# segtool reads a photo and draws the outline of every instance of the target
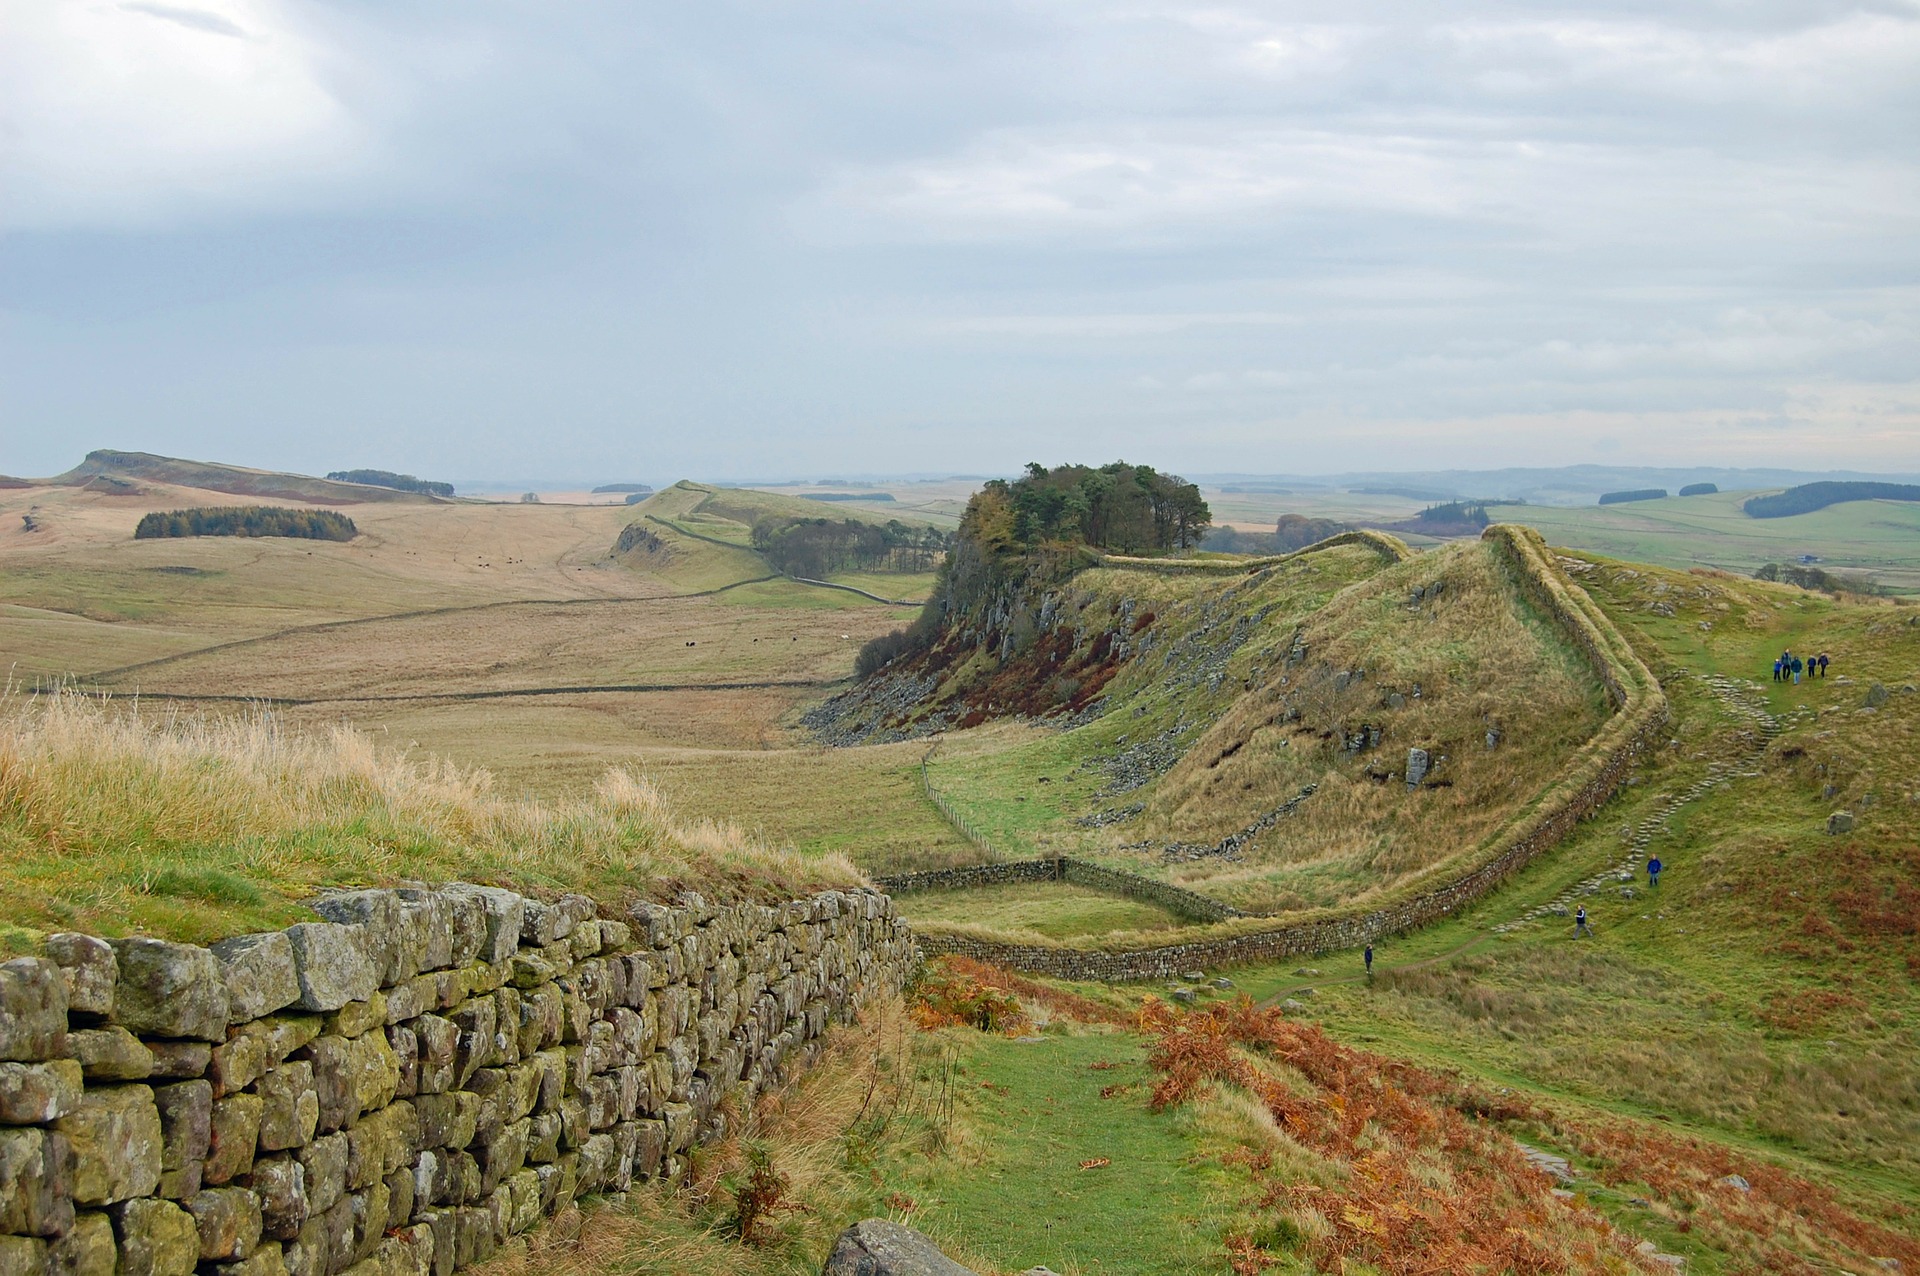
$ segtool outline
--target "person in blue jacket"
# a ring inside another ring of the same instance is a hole
[[[1657,856],[1648,860],[1647,867],[1650,887],[1657,888],[1659,875],[1664,866],[1662,862]]]

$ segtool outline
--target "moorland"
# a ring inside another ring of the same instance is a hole
[[[995,522],[972,482],[807,492],[674,483],[631,506],[480,502],[148,459],[0,490],[0,661],[12,672],[0,769],[0,917],[15,948],[59,927],[204,939],[296,919],[319,886],[457,876],[617,898],[686,889],[761,897],[905,872],[1064,856],[1213,898],[1247,917],[1199,924],[1138,895],[1058,880],[900,895],[900,909],[926,937],[1101,952],[1370,909],[1440,882],[1550,805],[1621,715],[1588,651],[1491,537],[1361,537],[1253,559],[1083,537]],[[1493,506],[1545,536],[1551,577],[1658,692],[1663,716],[1601,806],[1510,876],[1435,924],[1376,938],[1371,973],[1353,950],[1121,984],[1039,978],[957,957],[933,964],[907,1004],[878,1010],[737,1143],[716,1152],[683,1199],[636,1198],[589,1231],[559,1226],[502,1270],[805,1270],[850,1212],[903,1216],[984,1270],[1268,1271],[1573,1270],[1859,1271],[1920,1262],[1920,1036],[1920,790],[1920,612],[1897,594],[1824,592],[1750,578],[1760,563],[1815,552],[1897,590],[1920,580],[1914,506],[1874,500],[1753,521],[1732,492],[1597,507]],[[351,540],[133,536],[146,514],[243,501],[350,513]],[[1209,493],[1216,523],[1270,528],[1279,514],[1404,521],[1429,502],[1412,496]],[[769,558],[780,533],[822,519],[869,524],[877,559],[802,579]],[[760,1230],[738,1224],[739,1183],[759,1157],[785,1177],[790,1208]],[[1826,679],[1768,680],[1782,648],[1833,654]],[[863,645],[913,627],[868,679],[853,675]]]

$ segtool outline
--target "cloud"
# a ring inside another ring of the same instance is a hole
[[[151,3],[122,3],[119,8],[132,12],[139,12],[195,30],[238,38],[247,38],[247,32],[232,20],[219,14],[206,11]]]

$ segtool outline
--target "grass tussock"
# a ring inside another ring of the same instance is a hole
[[[202,942],[244,929],[287,924],[306,915],[299,902],[324,886],[458,878],[536,891],[583,890],[607,901],[692,887],[719,897],[776,897],[860,880],[850,862],[838,855],[804,857],[756,843],[725,822],[677,817],[646,778],[610,769],[587,797],[544,804],[497,795],[488,773],[439,760],[385,754],[348,726],[308,735],[286,731],[267,713],[225,718],[151,715],[66,694],[0,701],[0,922],[37,930],[78,928],[106,934],[150,933]]]

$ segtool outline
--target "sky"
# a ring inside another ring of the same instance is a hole
[[[446,479],[667,480],[1008,471],[1027,461],[1132,459],[1179,471],[1260,473],[1588,463],[1920,469],[1920,1],[1334,4],[963,0],[552,4],[376,0],[0,0],[0,472],[44,476],[106,446],[308,472],[375,466]]]

